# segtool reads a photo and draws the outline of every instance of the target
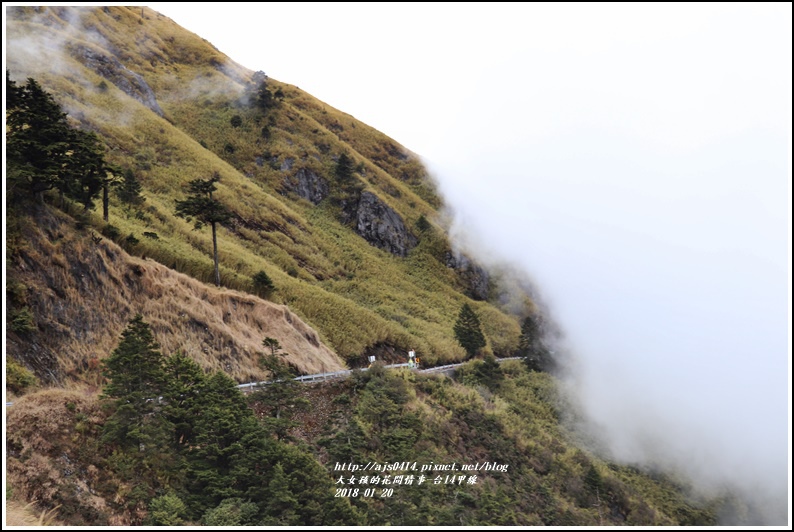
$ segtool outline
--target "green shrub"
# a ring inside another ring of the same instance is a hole
[[[19,334],[28,334],[37,330],[35,323],[34,317],[29,307],[25,306],[20,309],[16,309],[9,312],[9,316],[10,326],[13,331]]]
[[[167,494],[153,499],[149,505],[150,514],[149,518],[152,524],[164,526],[176,526],[181,524],[183,520],[182,516],[186,513],[186,505],[178,496],[172,493]]]
[[[7,301],[13,305],[17,305],[17,306],[26,304],[27,300],[27,287],[25,284],[14,279],[8,278],[6,282],[6,287]]]
[[[416,223],[416,227],[419,232],[422,233],[426,231],[431,228],[431,225],[423,214],[422,213]]]
[[[11,358],[8,358],[6,364],[6,387],[15,394],[19,395],[25,392],[25,390],[38,384],[36,377],[26,368]]]
[[[102,229],[101,233],[106,237],[112,240],[116,239],[120,236],[120,232],[118,228],[110,224],[108,224]]]
[[[222,501],[218,506],[207,511],[202,518],[202,524],[206,526],[243,526],[256,524],[254,520],[259,510],[256,504],[252,502],[245,502],[240,498],[229,498]]]
[[[258,295],[262,296],[266,296],[272,293],[275,287],[270,277],[263,270],[259,270],[252,278],[254,290]]]
[[[475,387],[479,385],[485,386],[492,391],[496,390],[504,379],[504,374],[493,354],[481,360],[474,360],[460,367],[455,373],[455,379],[468,386]]]

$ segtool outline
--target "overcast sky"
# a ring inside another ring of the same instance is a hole
[[[790,4],[373,4],[187,3],[150,5],[246,67],[294,85],[383,132],[424,158],[456,218],[455,237],[485,258],[500,257],[520,265],[533,278],[567,337],[575,362],[566,382],[586,412],[587,425],[620,460],[664,463],[684,469],[701,485],[733,485],[773,504],[764,511],[769,522],[785,522],[790,466],[792,13]]]

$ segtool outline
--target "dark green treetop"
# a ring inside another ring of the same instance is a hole
[[[481,330],[480,321],[477,315],[469,305],[468,303],[464,303],[454,326],[455,337],[470,357],[476,355],[479,350],[486,346],[486,340]]]

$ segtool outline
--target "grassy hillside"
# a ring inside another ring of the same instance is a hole
[[[11,354],[25,353],[19,357],[45,381],[83,383],[96,387],[100,384],[99,363],[117,345],[119,334],[136,313],[144,314],[152,325],[159,344],[169,353],[182,350],[207,370],[221,370],[240,381],[260,380],[268,376],[258,365],[262,339],[269,336],[278,339],[294,365],[306,374],[342,369],[345,363],[319,341],[318,334],[287,308],[245,293],[206,285],[151,260],[133,257],[108,239],[99,238],[87,228],[77,229],[71,217],[46,206],[39,206],[12,241],[10,267],[16,272],[8,286],[12,309],[30,308],[30,320],[26,323],[18,310],[12,310],[6,345]]]
[[[216,170],[221,176],[217,198],[234,211],[233,221],[218,230],[222,286],[251,292],[253,274],[263,270],[277,286],[270,299],[289,308],[317,330],[323,342],[350,364],[361,364],[369,353],[402,352],[415,348],[429,362],[463,359],[464,352],[453,338],[452,327],[462,304],[468,300],[480,314],[488,343],[486,350],[505,355],[517,349],[521,312],[510,314],[496,303],[496,296],[473,302],[466,270],[448,266],[452,249],[439,220],[440,201],[418,157],[386,136],[294,87],[271,79],[267,85],[280,96],[274,107],[265,112],[251,105],[251,81],[253,74],[220,53],[209,43],[148,8],[17,8],[8,10],[8,66],[11,78],[20,82],[32,75],[52,94],[77,125],[98,132],[108,147],[108,158],[120,167],[131,170],[143,185],[146,202],[139,208],[124,207],[112,192],[109,224],[118,230],[109,232],[130,253],[148,258],[206,283],[212,280],[211,240],[209,229],[196,231],[190,222],[174,216],[175,202],[185,198],[185,185],[190,179],[209,178]],[[407,232],[417,239],[417,245],[403,257],[373,246],[356,231],[355,204],[366,190],[400,217]],[[316,204],[298,196],[291,185],[300,171],[328,182],[328,195]],[[353,160],[352,181],[341,183],[333,174],[341,153]],[[96,210],[87,222],[99,232],[105,226]],[[129,71],[141,77],[131,90]],[[491,294],[499,292],[492,281]]]

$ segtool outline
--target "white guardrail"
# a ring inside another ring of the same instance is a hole
[[[355,370],[340,370],[340,371],[301,376],[291,379],[300,382],[315,382],[347,377]],[[420,372],[427,373],[444,372],[462,365],[466,362],[439,366],[417,370]],[[261,385],[267,385],[277,381],[264,381],[260,382],[255,382],[238,385],[237,387],[243,391],[249,391],[255,387]],[[386,368],[410,367],[408,363],[402,363],[400,364],[394,364],[383,366]],[[508,357],[506,358],[497,359],[498,362],[521,359],[523,357]],[[359,371],[367,371],[369,368],[363,368]]]
[[[297,377],[291,380],[302,382],[315,382],[338,378],[343,378],[348,376],[355,370],[342,370],[340,371],[316,374]],[[426,373],[443,372],[461,366],[466,362],[434,367],[418,370],[420,372]],[[268,385],[275,381],[262,381],[243,384],[236,386],[244,392],[249,391],[259,385]],[[409,363],[403,363],[383,366],[387,368],[408,367]],[[521,359],[523,357],[508,357],[506,358],[497,359],[498,362]],[[6,402],[6,407],[12,406],[14,402]],[[367,371],[369,368],[363,368],[359,371]]]

